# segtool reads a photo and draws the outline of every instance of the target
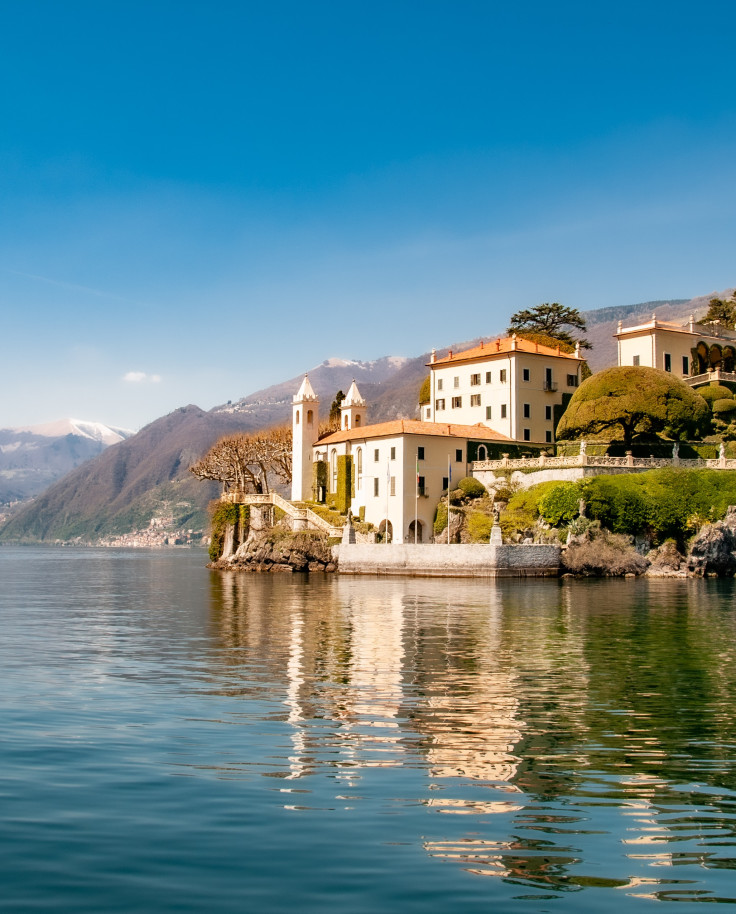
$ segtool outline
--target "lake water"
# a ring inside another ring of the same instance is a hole
[[[0,768],[0,907],[11,912],[286,912],[415,912],[651,911],[655,900],[687,912],[706,902],[736,903],[736,622],[734,581],[488,581],[235,575],[206,571],[204,552],[1,548],[0,553],[0,661],[2,673]]]

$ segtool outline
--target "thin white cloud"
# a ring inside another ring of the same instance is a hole
[[[161,375],[157,374],[148,374],[142,371],[128,371],[123,377],[123,381],[130,383],[160,383],[162,379]]]

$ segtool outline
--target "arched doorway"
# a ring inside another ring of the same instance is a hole
[[[382,537],[383,541],[392,542],[393,538],[393,528],[391,522],[385,519],[380,522],[378,530]]]
[[[419,544],[423,542],[423,530],[424,524],[420,521],[416,521],[416,539],[415,536],[415,521],[413,521],[409,524],[408,533],[408,543],[415,543]]]

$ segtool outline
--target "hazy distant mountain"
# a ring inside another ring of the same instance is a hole
[[[134,434],[131,430],[110,427],[101,423],[70,419],[64,419],[49,424],[20,428],[0,429],[0,505],[24,500],[39,493],[74,468],[99,454],[109,446],[120,442]]]
[[[105,535],[130,532],[144,527],[166,501],[180,526],[197,528],[206,523],[206,505],[217,493],[217,486],[201,483],[188,473],[188,467],[221,436],[237,430],[251,430],[291,420],[291,399],[301,382],[302,374],[205,413],[196,406],[184,407],[154,422],[75,469],[22,510],[0,530],[1,540],[67,540],[80,537],[87,541]],[[412,358],[386,357],[369,363],[330,358],[308,371],[311,381],[320,398],[324,416],[338,388],[346,391],[354,378],[369,405],[369,422],[417,415],[417,393],[428,371],[429,352]],[[711,297],[729,298],[731,289],[689,300],[673,299],[584,312],[589,328],[588,337],[595,347],[587,357],[594,371],[617,362],[614,334],[619,319],[628,325],[649,319],[653,310],[662,319],[685,323],[691,313],[702,316]],[[25,432],[15,431],[16,438],[8,439],[9,450],[1,450],[5,442],[0,431],[0,455],[11,454],[13,442]],[[476,344],[480,338],[450,345],[456,352]],[[88,438],[102,446],[103,435],[88,428]],[[438,358],[448,349],[437,350]]]
[[[231,417],[207,413],[195,406],[187,406],[153,422],[140,431],[69,473],[11,518],[0,531],[0,538],[6,541],[94,539],[99,536],[123,533],[145,527],[164,501],[168,503],[179,526],[200,527],[206,523],[206,505],[217,493],[217,486],[200,483],[188,471],[188,467],[220,437],[239,428],[239,423]]]

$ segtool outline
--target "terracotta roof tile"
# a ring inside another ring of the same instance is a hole
[[[520,337],[514,338],[508,337],[481,343],[480,345],[457,353],[450,352],[447,356],[438,359],[434,362],[427,363],[430,367],[439,365],[494,357],[499,354],[507,354],[513,351],[565,358],[581,362],[581,357],[571,353],[566,353],[558,349],[529,341]],[[514,341],[516,345],[514,350]]]
[[[382,437],[391,437],[403,434],[455,438],[464,438],[476,440],[489,440],[503,442],[512,442],[509,438],[481,424],[471,425],[425,422],[415,420],[399,419],[381,423],[345,430],[340,430],[318,440],[318,445]]]

